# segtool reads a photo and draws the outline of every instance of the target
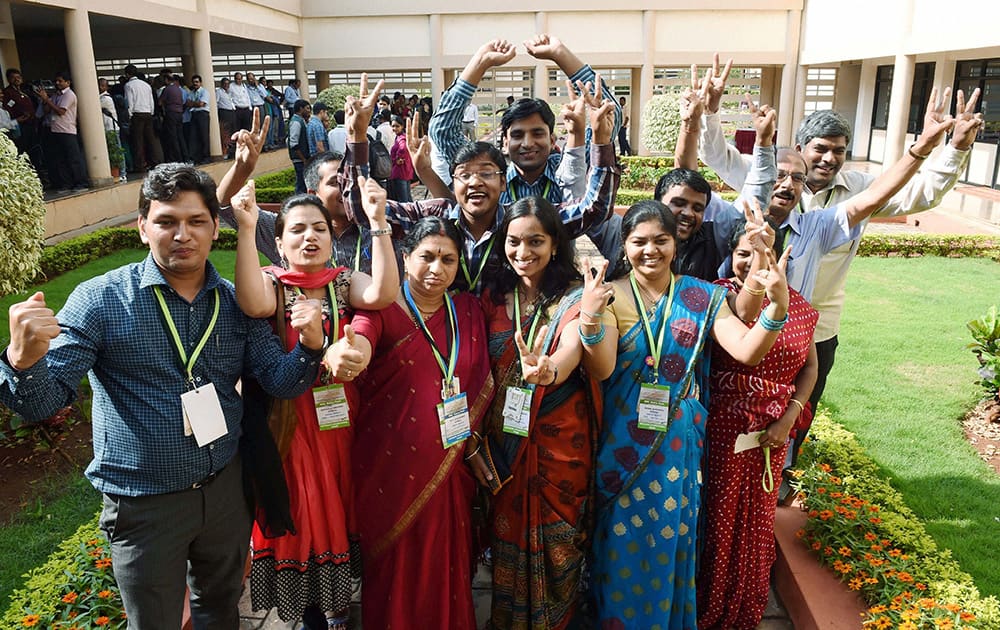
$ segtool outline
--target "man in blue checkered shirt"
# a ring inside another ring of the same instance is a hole
[[[42,420],[73,401],[81,379],[87,373],[93,390],[93,459],[85,473],[105,499],[100,523],[110,542],[114,572],[129,618],[129,629],[180,628],[185,584],[191,588],[191,613],[196,628],[238,628],[238,602],[252,521],[244,495],[238,446],[243,405],[236,384],[244,373],[250,374],[272,395],[291,398],[307,390],[314,380],[325,342],[318,301],[302,301],[293,307],[290,321],[299,333],[299,343],[287,354],[265,320],[251,320],[238,309],[232,284],[221,278],[207,257],[218,234],[216,184],[202,171],[177,163],[157,166],[143,183],[138,224],[141,240],[151,248],[146,259],[84,282],[74,290],[57,316],[47,307],[41,291],[10,309],[10,344],[0,357],[0,402],[32,421]]]
[[[499,202],[506,207],[524,196],[542,196],[557,206],[585,196],[587,184],[587,158],[585,145],[565,148],[562,152],[555,151],[554,116],[548,104],[540,98],[523,98],[514,102],[504,113],[501,122],[503,146],[510,160]],[[505,40],[492,40],[479,48],[455,81],[443,94],[430,122],[428,134],[435,148],[433,154],[434,170],[445,183],[450,182],[453,158],[468,141],[462,133],[462,116],[484,76],[490,69],[507,64],[517,55],[515,46]],[[585,64],[556,36],[541,34],[523,43],[527,52],[537,59],[555,62],[569,79],[570,86],[597,84],[597,76],[591,67]],[[608,260],[616,260],[620,247],[620,217],[612,212],[607,220],[589,227],[587,233]],[[602,86],[603,97],[614,105],[612,138],[616,138],[622,122],[621,107],[608,86]]]

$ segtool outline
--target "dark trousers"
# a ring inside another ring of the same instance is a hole
[[[196,163],[201,163],[207,160],[210,153],[209,140],[209,111],[191,111],[190,132],[188,138],[188,156]]]
[[[219,109],[218,112],[222,145],[222,153],[228,157],[232,157],[235,149],[235,144],[231,139],[232,134],[238,129],[235,110],[227,110]]]
[[[148,113],[133,113],[130,120],[130,130],[134,167],[138,172],[155,166],[163,161],[162,149],[153,127],[153,115]]]
[[[304,180],[304,170],[305,166],[303,162],[296,160],[292,162],[295,172],[296,177],[295,192],[297,194],[301,194],[307,192],[306,186]]]
[[[390,179],[387,191],[388,198],[394,201],[401,202],[411,202],[412,199],[410,183],[408,180],[398,179]]]
[[[628,138],[628,131],[626,127],[621,127],[618,134],[619,151],[620,155],[631,155],[632,152]]]
[[[235,112],[236,122],[236,130],[250,130],[252,126],[252,108],[237,108]]]
[[[50,138],[51,154],[48,159],[50,180],[54,188],[61,189],[88,187],[89,183],[86,169],[77,134],[51,132]]]
[[[181,141],[182,131],[182,113],[177,113],[168,112],[164,114],[161,137],[165,160],[169,162],[181,162],[185,161],[185,157]]]
[[[252,519],[243,493],[241,464],[238,456],[205,487],[166,494],[137,497],[105,494],[100,524],[110,543],[114,573],[127,611],[130,630],[144,630],[181,627],[185,586],[191,590],[190,604],[193,626],[197,630],[217,629],[235,630],[239,628],[238,604],[242,589],[242,578],[248,550]]]

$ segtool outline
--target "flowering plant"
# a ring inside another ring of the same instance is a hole
[[[1000,605],[994,597],[981,598],[969,575],[963,572],[946,551],[940,551],[898,493],[881,477],[875,464],[864,454],[853,435],[820,413],[812,425],[811,434],[821,439],[808,441],[799,460],[801,468],[793,472],[800,501],[809,518],[797,536],[816,553],[823,564],[831,568],[850,589],[858,592],[869,605],[863,624],[865,628],[912,630],[928,628],[1000,628]]]
[[[23,588],[12,594],[10,606],[0,620],[0,630],[35,628],[39,630],[123,630],[127,625],[126,615],[113,573],[109,545],[99,529],[96,518],[79,528],[75,534],[63,542],[46,563],[30,572]]]

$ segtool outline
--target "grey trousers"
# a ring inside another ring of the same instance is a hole
[[[193,626],[197,630],[237,630],[239,626],[238,605],[249,544],[252,520],[242,490],[241,463],[238,456],[207,486],[167,494],[136,497],[105,494],[100,524],[110,542],[114,574],[121,592],[130,630],[149,630],[181,627],[185,585],[191,588],[190,604]]]

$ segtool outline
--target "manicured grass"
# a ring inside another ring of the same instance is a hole
[[[75,532],[81,524],[91,519],[101,506],[101,496],[80,473],[66,473],[55,477],[39,480],[36,497],[19,513],[8,520],[5,514],[3,518],[4,525],[0,529],[0,605],[6,609],[10,593],[23,585],[23,574],[44,563],[60,542]]]
[[[984,595],[1000,595],[1000,479],[980,460],[961,432],[960,420],[983,393],[976,384],[978,363],[965,346],[971,341],[965,322],[982,315],[990,305],[1000,302],[1000,265],[989,260],[929,258],[908,259],[860,258],[854,262],[847,284],[847,297],[836,360],[822,401],[833,410],[833,418],[855,433],[866,450],[885,471],[941,547],[950,549],[962,568],[971,574]]]
[[[0,604],[5,605],[10,592],[23,583],[22,575],[45,561],[59,543],[70,535],[100,509],[100,495],[80,473],[68,473],[52,478],[39,480],[37,493],[19,514],[0,516],[0,584]],[[24,300],[36,290],[44,291],[47,305],[58,311],[74,288],[83,281],[125,264],[140,261],[147,255],[147,250],[123,250],[64,274],[23,294],[8,296],[0,300],[0,348],[5,347],[9,340],[8,309],[10,305]],[[235,263],[235,251],[218,251],[212,253],[210,258],[221,274],[231,280]]]

